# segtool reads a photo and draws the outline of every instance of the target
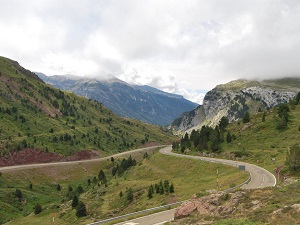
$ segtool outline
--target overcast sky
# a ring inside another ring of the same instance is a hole
[[[241,78],[274,78],[286,76],[300,76],[300,0],[294,0],[179,0],[40,0],[0,0],[0,55],[16,60],[25,67],[33,71],[39,71],[48,75],[63,74],[102,76],[112,74],[129,83],[147,84],[169,92],[178,93],[191,100],[201,103],[204,92],[213,88],[218,84]]]

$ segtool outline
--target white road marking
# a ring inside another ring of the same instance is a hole
[[[170,222],[168,221],[162,221],[164,222],[160,222],[152,225],[162,225],[167,222]]]
[[[138,225],[140,223],[129,222],[127,223],[123,224],[125,225]]]

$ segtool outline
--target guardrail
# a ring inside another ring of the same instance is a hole
[[[238,185],[228,189],[227,189],[222,192],[229,192],[243,186],[243,185],[247,184],[251,181],[251,177],[249,172],[247,171],[249,174],[249,176],[247,180],[241,184]]]
[[[143,210],[136,212],[131,213],[119,216],[107,219],[92,223],[86,225],[95,225],[102,224],[116,220],[128,217],[135,215],[141,214],[147,212],[155,211],[155,210],[167,208],[172,206],[181,204],[186,201],[189,201],[187,200],[183,200],[185,201],[181,201],[165,205],[152,208]],[[244,182],[238,185],[228,189],[222,191],[225,192],[229,192],[238,188],[244,185],[249,183],[251,181],[251,177],[249,172],[247,171],[249,174],[249,178]]]
[[[166,208],[176,205],[181,204],[186,201],[179,201],[181,202],[177,202],[165,205],[152,208],[143,210],[136,212],[131,213],[119,216],[112,218],[107,219],[92,223],[88,224],[89,225],[95,225],[102,224],[108,222],[109,222],[120,219],[135,215],[144,213]]]

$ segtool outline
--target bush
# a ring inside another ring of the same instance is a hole
[[[250,122],[250,115],[248,111],[247,111],[244,116],[243,119],[243,123],[247,123]]]
[[[290,147],[290,148],[287,152],[286,163],[288,166],[290,170],[295,171],[300,171],[300,145],[298,144],[294,144],[294,145]]]
[[[80,201],[77,206],[76,209],[76,216],[78,217],[82,217],[87,215],[86,205],[81,201]]]
[[[38,203],[37,203],[34,208],[34,212],[36,215],[42,212],[42,206]]]
[[[131,188],[129,188],[127,192],[127,194],[126,198],[128,202],[131,202],[133,199],[133,192]]]
[[[80,184],[77,188],[77,192],[80,194],[84,192],[84,191],[81,185]]]
[[[74,194],[72,201],[72,208],[74,208],[78,206],[79,200],[77,196],[75,195]]]
[[[20,200],[23,198],[22,193],[20,189],[16,189],[15,192],[15,197],[16,197]]]

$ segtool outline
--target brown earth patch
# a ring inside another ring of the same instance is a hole
[[[70,161],[85,160],[94,158],[99,157],[99,153],[97,151],[91,150],[85,150],[79,151],[70,156],[65,157],[60,155],[56,153],[45,152],[38,149],[28,148],[27,148],[20,151],[10,152],[9,154],[5,156],[0,158],[0,167],[8,166],[21,165],[29,164],[42,163],[58,162],[65,161]]]
[[[65,159],[66,161],[70,161],[85,160],[99,157],[100,156],[99,152],[98,152],[94,150],[83,150],[76,152],[72,155],[71,156],[67,156]]]

